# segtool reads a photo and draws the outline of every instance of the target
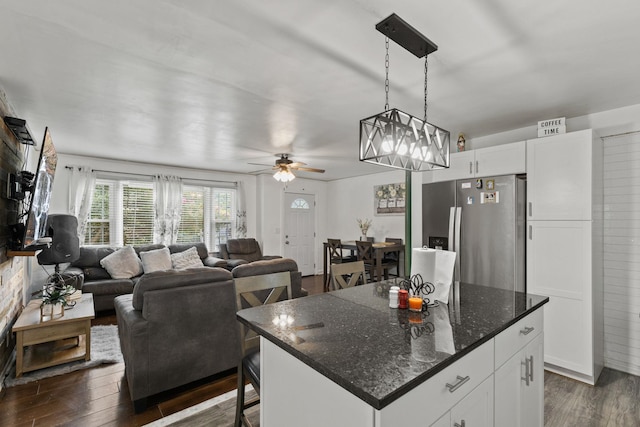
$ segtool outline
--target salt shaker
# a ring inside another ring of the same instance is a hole
[[[398,295],[399,287],[397,286],[391,286],[389,290],[389,307],[392,308],[398,308]]]
[[[400,289],[398,292],[398,308],[403,309],[407,309],[408,307],[408,291],[404,289]]]

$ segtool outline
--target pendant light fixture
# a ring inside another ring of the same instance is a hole
[[[412,171],[422,171],[449,167],[449,148],[450,132],[427,122],[427,90],[428,54],[437,50],[437,46],[394,13],[376,25],[376,29],[385,35],[386,54],[385,59],[385,106],[383,112],[360,121],[359,157],[361,161]],[[425,57],[424,110],[423,120],[395,108],[389,108],[389,38],[419,58]]]

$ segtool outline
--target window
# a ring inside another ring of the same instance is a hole
[[[96,183],[94,191],[92,204],[87,224],[84,245],[105,245],[109,243],[110,239],[110,198],[113,191],[112,186],[108,183]]]
[[[291,204],[290,208],[293,209],[310,209],[310,207],[308,203],[305,199],[300,198],[296,198]]]
[[[153,243],[154,211],[154,199],[152,182],[98,179],[94,188],[93,199],[84,245],[139,245]],[[220,244],[233,237],[235,226],[235,189],[217,188],[202,186],[185,185],[183,189],[182,202],[182,214],[178,232],[178,243],[204,242],[211,251],[218,251]]]

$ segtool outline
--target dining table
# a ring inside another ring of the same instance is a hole
[[[374,277],[371,278],[372,281],[379,281],[383,280],[383,274],[382,261],[385,254],[393,252],[399,252],[398,269],[401,276],[404,271],[404,265],[400,267],[400,260],[404,260],[404,256],[399,256],[404,253],[405,248],[404,244],[393,242],[373,242],[372,246],[375,260]],[[323,276],[324,290],[325,292],[329,291],[330,276],[329,273],[330,269],[329,260],[329,249],[328,242],[323,242]],[[343,240],[341,243],[343,249],[350,251],[352,255],[356,255],[357,251],[356,240]]]

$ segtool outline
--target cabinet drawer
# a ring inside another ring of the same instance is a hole
[[[543,309],[540,308],[499,334],[495,338],[495,370],[501,366],[514,354],[535,338],[539,333],[543,332]]]
[[[377,425],[397,425],[397,420],[402,419],[417,408],[421,408],[421,414],[420,425],[428,426],[437,420],[493,373],[494,351],[494,341],[490,340],[468,354],[414,389],[401,398],[392,403],[380,411]],[[460,386],[451,391],[447,384],[453,385],[462,382]],[[466,381],[460,379],[469,377]]]

